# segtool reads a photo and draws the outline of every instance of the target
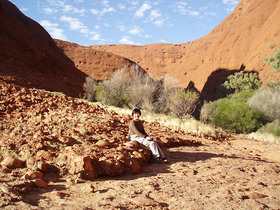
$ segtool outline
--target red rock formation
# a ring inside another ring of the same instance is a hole
[[[136,63],[126,58],[108,52],[100,51],[90,48],[92,47],[87,47],[81,46],[77,44],[59,40],[55,40],[58,47],[61,48],[65,55],[73,61],[76,67],[88,75],[92,77],[97,80],[110,79],[115,71],[118,69],[122,69],[122,67],[126,66],[130,67],[132,65]]]
[[[192,81],[197,89],[205,95],[213,94],[223,78],[233,73],[229,71],[242,69],[248,71],[255,71],[259,72],[260,79],[266,84],[273,78],[272,69],[263,59],[265,56],[269,56],[274,53],[277,48],[280,48],[280,2],[277,0],[241,0],[233,12],[207,35],[199,39],[183,44],[155,44],[142,46],[120,45],[101,45],[91,46],[92,49],[109,52],[122,56],[134,61],[145,69],[153,78],[158,79],[167,73],[172,76],[180,80],[181,86],[186,87]]]
[[[11,3],[6,0],[1,0],[0,3],[0,59],[0,78],[20,84],[55,91],[61,91],[69,95],[78,96],[78,94],[83,92],[82,85],[85,80],[85,74],[77,69],[75,67],[71,61],[60,51],[51,37],[40,25],[24,15]]]

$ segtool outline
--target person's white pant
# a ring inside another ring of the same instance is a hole
[[[130,140],[134,140],[141,144],[142,144],[150,148],[151,151],[153,156],[155,159],[158,158],[165,158],[165,156],[160,148],[156,142],[155,143],[151,137],[149,137],[145,138],[137,136],[138,135],[132,135],[130,138]]]

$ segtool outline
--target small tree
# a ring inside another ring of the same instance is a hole
[[[187,90],[186,92],[184,89],[175,88],[177,89],[172,89],[169,94],[168,106],[171,111],[172,112],[180,119],[182,120],[185,116],[189,114],[190,116],[195,111],[197,102],[198,102],[199,97],[198,93]]]
[[[232,93],[236,94],[242,91],[243,90],[256,89],[260,88],[262,83],[260,79],[258,78],[258,74],[256,73],[244,73],[244,71],[239,71],[241,72],[236,72],[235,74],[228,76],[226,81],[222,84],[220,89],[225,89],[227,95]]]
[[[279,72],[280,70],[280,49],[279,49],[270,57],[265,57],[264,59],[268,64],[272,66],[273,70],[273,72]]]
[[[274,75],[274,81],[273,81],[269,84],[267,85],[270,87],[275,89],[279,89],[280,88],[280,84],[279,73],[278,76],[276,76],[278,75],[276,74],[280,72],[280,49],[279,49],[270,57],[265,57],[264,59],[268,64],[272,66],[272,72],[274,72],[273,77]]]
[[[84,84],[83,85],[83,89],[85,92],[86,99],[90,101],[96,101],[96,89],[95,87],[97,83],[93,78],[88,76],[87,78],[86,76],[86,80]]]

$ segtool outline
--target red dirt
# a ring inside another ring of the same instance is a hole
[[[236,136],[225,139],[210,140],[182,131],[174,131],[157,123],[145,123],[145,128],[162,147],[170,163],[166,164],[155,164],[151,162],[148,149],[132,142],[127,142],[128,123],[131,117],[127,115],[121,115],[113,111],[109,111],[96,104],[74,99],[44,91],[26,88],[0,81],[0,137],[0,207],[4,209],[32,209],[37,208],[48,209],[229,209],[278,209],[280,205],[280,184],[279,180],[280,166],[280,145],[252,140]]]

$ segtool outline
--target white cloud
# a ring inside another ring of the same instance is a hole
[[[161,27],[163,24],[164,23],[163,20],[157,20],[153,22],[156,26]]]
[[[129,33],[133,35],[139,34],[140,32],[141,31],[137,28],[136,28],[129,30]]]
[[[68,13],[75,14],[79,14],[84,15],[86,11],[85,9],[80,9],[76,8],[71,5],[64,5],[63,12]]]
[[[107,7],[109,8],[103,8],[103,10],[101,11],[95,10],[97,9],[92,9],[90,10],[92,14],[96,15],[100,15],[101,16],[105,14],[106,13],[114,12],[116,10],[112,7]]]
[[[157,10],[153,10],[151,11],[149,16],[151,20],[157,19],[158,18],[162,16],[162,14]]]
[[[139,43],[136,43],[130,39],[132,38],[128,36],[124,36],[123,38],[118,41],[119,43],[124,44],[135,45],[139,45]]]
[[[200,14],[198,13],[200,12],[196,11],[191,10],[191,6],[190,8],[186,2],[177,2],[176,8],[175,11],[180,13],[180,14],[193,16],[197,16]]]
[[[237,4],[239,3],[239,0],[223,0],[223,3],[227,5],[231,5],[230,6],[229,8],[226,8],[227,13],[228,12],[232,12]]]
[[[90,39],[91,40],[98,41],[102,40],[101,37],[101,35],[97,33],[98,34],[94,34]]]
[[[191,16],[198,16],[199,14],[199,12],[197,11],[188,11],[188,14]]]
[[[44,7],[46,8],[43,8],[44,13],[48,15],[55,13],[59,12],[58,11],[57,9],[48,7]]]
[[[105,0],[101,1],[101,4],[105,6],[105,7],[109,7],[109,1],[108,0]]]
[[[223,0],[224,5],[225,4],[236,5],[239,3],[239,0]]]
[[[204,15],[209,16],[213,16],[214,17],[219,15],[215,12],[209,11],[207,13],[206,11]]]
[[[151,9],[151,6],[149,4],[145,3],[136,11],[134,16],[137,17],[143,17],[145,12],[150,9]]]
[[[119,5],[118,3],[118,8],[122,10],[126,9],[126,6],[125,5],[120,3]]]
[[[57,29],[58,25],[57,23],[52,23],[48,20],[42,20],[41,22],[40,20],[40,24],[48,31],[49,31],[49,32],[52,37],[52,38],[64,40],[68,40],[65,34],[64,35],[64,30],[58,28]]]
[[[226,8],[226,11],[231,13],[232,12],[233,12],[235,7],[229,7],[231,8]]]
[[[86,11],[86,9],[80,9],[75,7],[70,4],[66,4],[66,0],[47,0],[48,4],[48,6],[44,6],[46,7],[43,9],[46,14],[50,14],[50,12],[57,11],[58,9],[62,10],[60,11],[67,14],[76,14],[85,15]],[[84,1],[82,0],[74,0],[78,3],[82,3]]]
[[[92,14],[97,15],[99,14],[99,11],[95,9],[92,9],[90,10]]]
[[[122,25],[118,25],[117,28],[121,31],[125,31],[126,30],[126,26]]]
[[[84,33],[84,34],[89,32],[88,28],[81,22],[76,18],[74,18],[67,16],[63,15],[65,16],[63,16],[59,19],[62,21],[68,22],[70,24],[70,28],[73,30],[78,30],[82,33]]]
[[[103,14],[113,12],[116,10],[112,7],[107,7],[109,8],[104,8],[100,13],[100,15],[105,15]]]

